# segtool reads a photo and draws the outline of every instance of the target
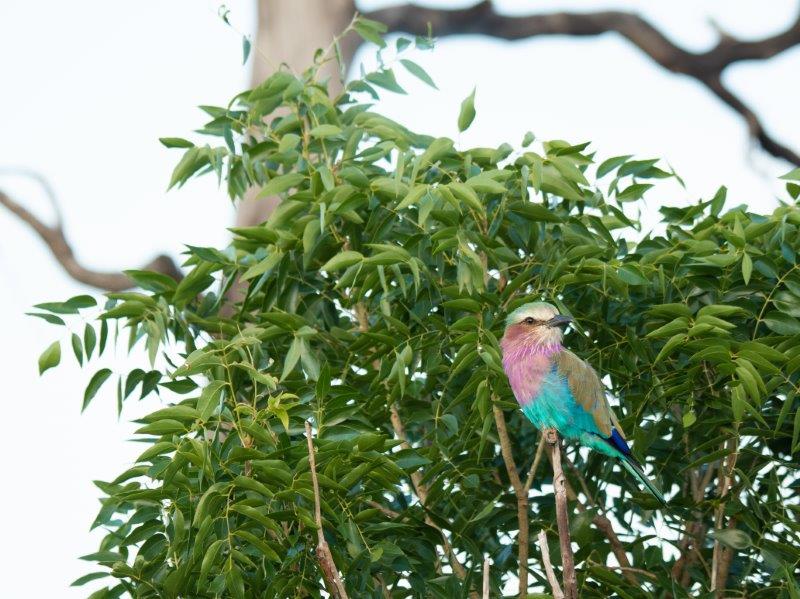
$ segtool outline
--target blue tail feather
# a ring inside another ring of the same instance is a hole
[[[609,438],[600,437],[612,448],[619,452],[619,458],[622,464],[629,473],[652,495],[663,505],[666,505],[666,501],[662,493],[654,484],[645,473],[641,465],[633,456],[630,448],[625,440],[618,431],[614,427]]]
[[[625,456],[630,456],[631,452],[630,448],[625,440],[617,430],[616,428],[612,428],[611,435],[606,441],[613,447],[619,451]]]

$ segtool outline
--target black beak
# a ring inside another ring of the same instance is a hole
[[[557,315],[552,318],[546,322],[546,325],[551,328],[569,324],[573,322],[573,320],[571,317],[564,315]]]

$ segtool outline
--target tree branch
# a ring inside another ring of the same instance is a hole
[[[309,464],[311,474],[315,508],[315,521],[317,529],[317,536],[318,542],[316,550],[317,556],[326,586],[333,599],[347,599],[348,597],[323,531],[320,494],[316,471],[315,454],[312,439],[312,432],[310,423],[305,421],[305,430],[308,448]]]
[[[464,568],[458,560],[452,547],[444,531],[426,514],[425,519],[426,524],[438,530],[442,537],[443,549],[455,574],[462,580],[466,578],[466,572]],[[396,436],[401,442],[401,448],[406,449],[412,449],[408,441],[404,426],[400,417],[396,404],[392,403],[390,407],[390,419]],[[418,497],[423,508],[427,509],[427,503],[428,491],[427,487],[422,480],[421,474],[417,471],[411,474],[412,485]]]
[[[620,569],[625,577],[633,584],[638,584],[638,580],[634,575],[635,568],[632,568],[623,544],[615,532],[609,519],[598,511],[592,516],[592,523],[608,539],[612,552],[618,561]],[[568,480],[565,478],[565,488],[568,501],[575,501],[578,511],[582,513],[589,508],[582,502]],[[597,502],[589,494],[582,476],[575,465],[565,453],[564,458],[581,484],[588,499],[595,508],[601,509]],[[552,453],[548,452],[548,459],[552,462]]]
[[[782,158],[796,165],[800,165],[800,155],[771,137],[766,131],[763,125],[753,110],[723,85],[718,75],[710,77],[703,82],[716,96],[744,118],[750,135],[765,151],[774,156]]]
[[[551,588],[552,594],[554,599],[564,599],[564,595],[554,571],[550,557],[546,534],[543,529],[538,532],[538,543],[542,556],[542,560],[547,580]]]
[[[482,592],[482,599],[490,599],[490,561],[488,556],[484,557],[483,569]]]
[[[571,545],[567,499],[566,480],[561,463],[561,444],[559,435],[555,429],[547,429],[546,434],[547,442],[550,447],[551,462],[553,467],[553,481],[558,529],[561,550],[563,583],[565,599],[577,599],[578,591],[573,554]]]
[[[605,11],[589,13],[572,13],[562,12],[521,16],[508,16],[497,13],[491,0],[485,0],[471,7],[451,10],[421,7],[411,4],[399,5],[367,13],[367,17],[385,23],[390,31],[401,31],[421,35],[427,34],[429,22],[433,31],[439,37],[462,34],[480,34],[512,41],[546,35],[597,36],[612,32],[622,36],[664,69],[691,77],[704,85],[731,108],[745,118],[750,133],[766,152],[800,166],[800,155],[771,138],[753,112],[736,96],[720,83],[722,72],[730,65],[740,61],[768,59],[800,43],[800,14],[784,32],[756,41],[742,41],[723,35],[715,47],[706,52],[694,53],[679,47],[646,20],[635,14],[619,11]]]
[[[105,272],[92,270],[82,265],[77,259],[71,246],[66,239],[61,222],[60,216],[53,227],[47,225],[30,211],[14,200],[0,189],[0,203],[32,228],[46,244],[56,259],[66,272],[76,281],[102,290],[116,292],[125,290],[135,286],[132,280],[122,272]],[[184,276],[169,256],[159,255],[141,269],[158,272],[179,280]],[[44,181],[40,176],[28,174],[40,182]],[[44,183],[46,190],[49,186]],[[55,200],[51,195],[51,201]]]
[[[426,524],[436,529],[441,534],[444,551],[455,574],[462,580],[466,578],[466,571],[459,561],[444,531],[426,514],[425,519]],[[390,403],[390,419],[395,435],[401,442],[401,447],[406,450],[411,448],[396,403]],[[413,488],[417,495],[423,508],[427,509],[427,502],[428,490],[419,472],[414,472],[410,475]],[[363,303],[357,302],[354,307],[354,311],[357,318],[359,331],[363,332],[369,330],[369,318],[367,310]],[[374,361],[373,366],[377,371],[380,367],[379,361]],[[437,558],[437,569],[441,574],[439,566]]]
[[[513,455],[503,410],[494,402],[492,407],[501,448],[501,452],[507,472],[517,500],[518,537],[519,589],[519,598],[523,599],[527,598],[528,576],[529,537],[528,491],[521,482],[513,456]]]
[[[721,500],[715,511],[715,533],[719,532],[723,529],[725,507],[727,495],[733,483],[733,473],[738,454],[738,436],[727,440],[724,446],[728,453],[724,461],[720,461],[719,470],[718,496]],[[728,575],[729,559],[726,554],[731,550],[721,545],[715,534],[712,556],[712,567],[710,589],[715,592],[715,597],[723,597]]]

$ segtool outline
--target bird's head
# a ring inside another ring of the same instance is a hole
[[[572,318],[559,314],[558,310],[551,304],[543,302],[532,302],[519,307],[508,315],[502,345],[505,350],[511,346],[519,348],[547,348],[560,346],[563,336],[562,327],[572,322]]]

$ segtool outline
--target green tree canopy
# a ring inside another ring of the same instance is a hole
[[[517,409],[500,364],[499,340],[507,312],[530,299],[546,299],[577,320],[565,343],[601,373],[636,453],[671,500],[661,511],[604,458],[570,448],[566,454],[581,597],[688,597],[727,587],[726,596],[798,597],[797,451],[800,434],[797,388],[800,357],[799,171],[787,175],[790,201],[768,215],[753,214],[745,205],[725,209],[725,191],[685,208],[662,207],[662,232],[643,235],[632,215],[656,180],[676,176],[654,161],[622,156],[597,163],[587,143],[537,142],[527,133],[519,146],[460,148],[453,140],[418,134],[372,110],[379,89],[402,92],[392,68],[429,80],[422,68],[406,59],[388,60],[332,97],[316,71],[335,54],[336,44],[301,75],[281,70],[225,107],[202,107],[211,119],[201,130],[220,144],[199,146],[183,139],[165,138],[163,144],[183,150],[171,186],[205,173],[217,176],[235,201],[253,186],[283,199],[268,221],[256,227],[235,228],[228,248],[187,247],[183,280],[143,271],[128,271],[141,290],[110,295],[98,318],[70,337],[79,362],[90,362],[127,330],[130,347],[145,345],[151,366],[127,372],[97,371],[90,379],[82,405],[87,406],[105,383],[116,383],[119,406],[134,395],[163,394],[166,406],[143,419],[138,433],[146,447],[134,465],[110,482],[97,482],[105,497],[94,524],[108,531],[97,553],[84,557],[99,567],[75,584],[113,577],[94,597],[319,597],[324,584],[305,422],[312,423],[324,538],[350,597],[461,597],[479,589],[483,556],[490,556],[493,595],[526,576],[531,590],[549,590],[534,541],[540,528],[549,533],[554,562],[559,566],[550,470],[544,463],[529,476],[539,436]],[[60,326],[71,315],[93,316],[95,300],[85,296],[40,306],[39,316]],[[452,117],[463,131],[475,117],[474,93]],[[355,30],[381,45],[379,25],[358,19]],[[39,358],[42,371],[60,362],[60,341]],[[429,39],[398,39],[396,50],[429,45]]]

